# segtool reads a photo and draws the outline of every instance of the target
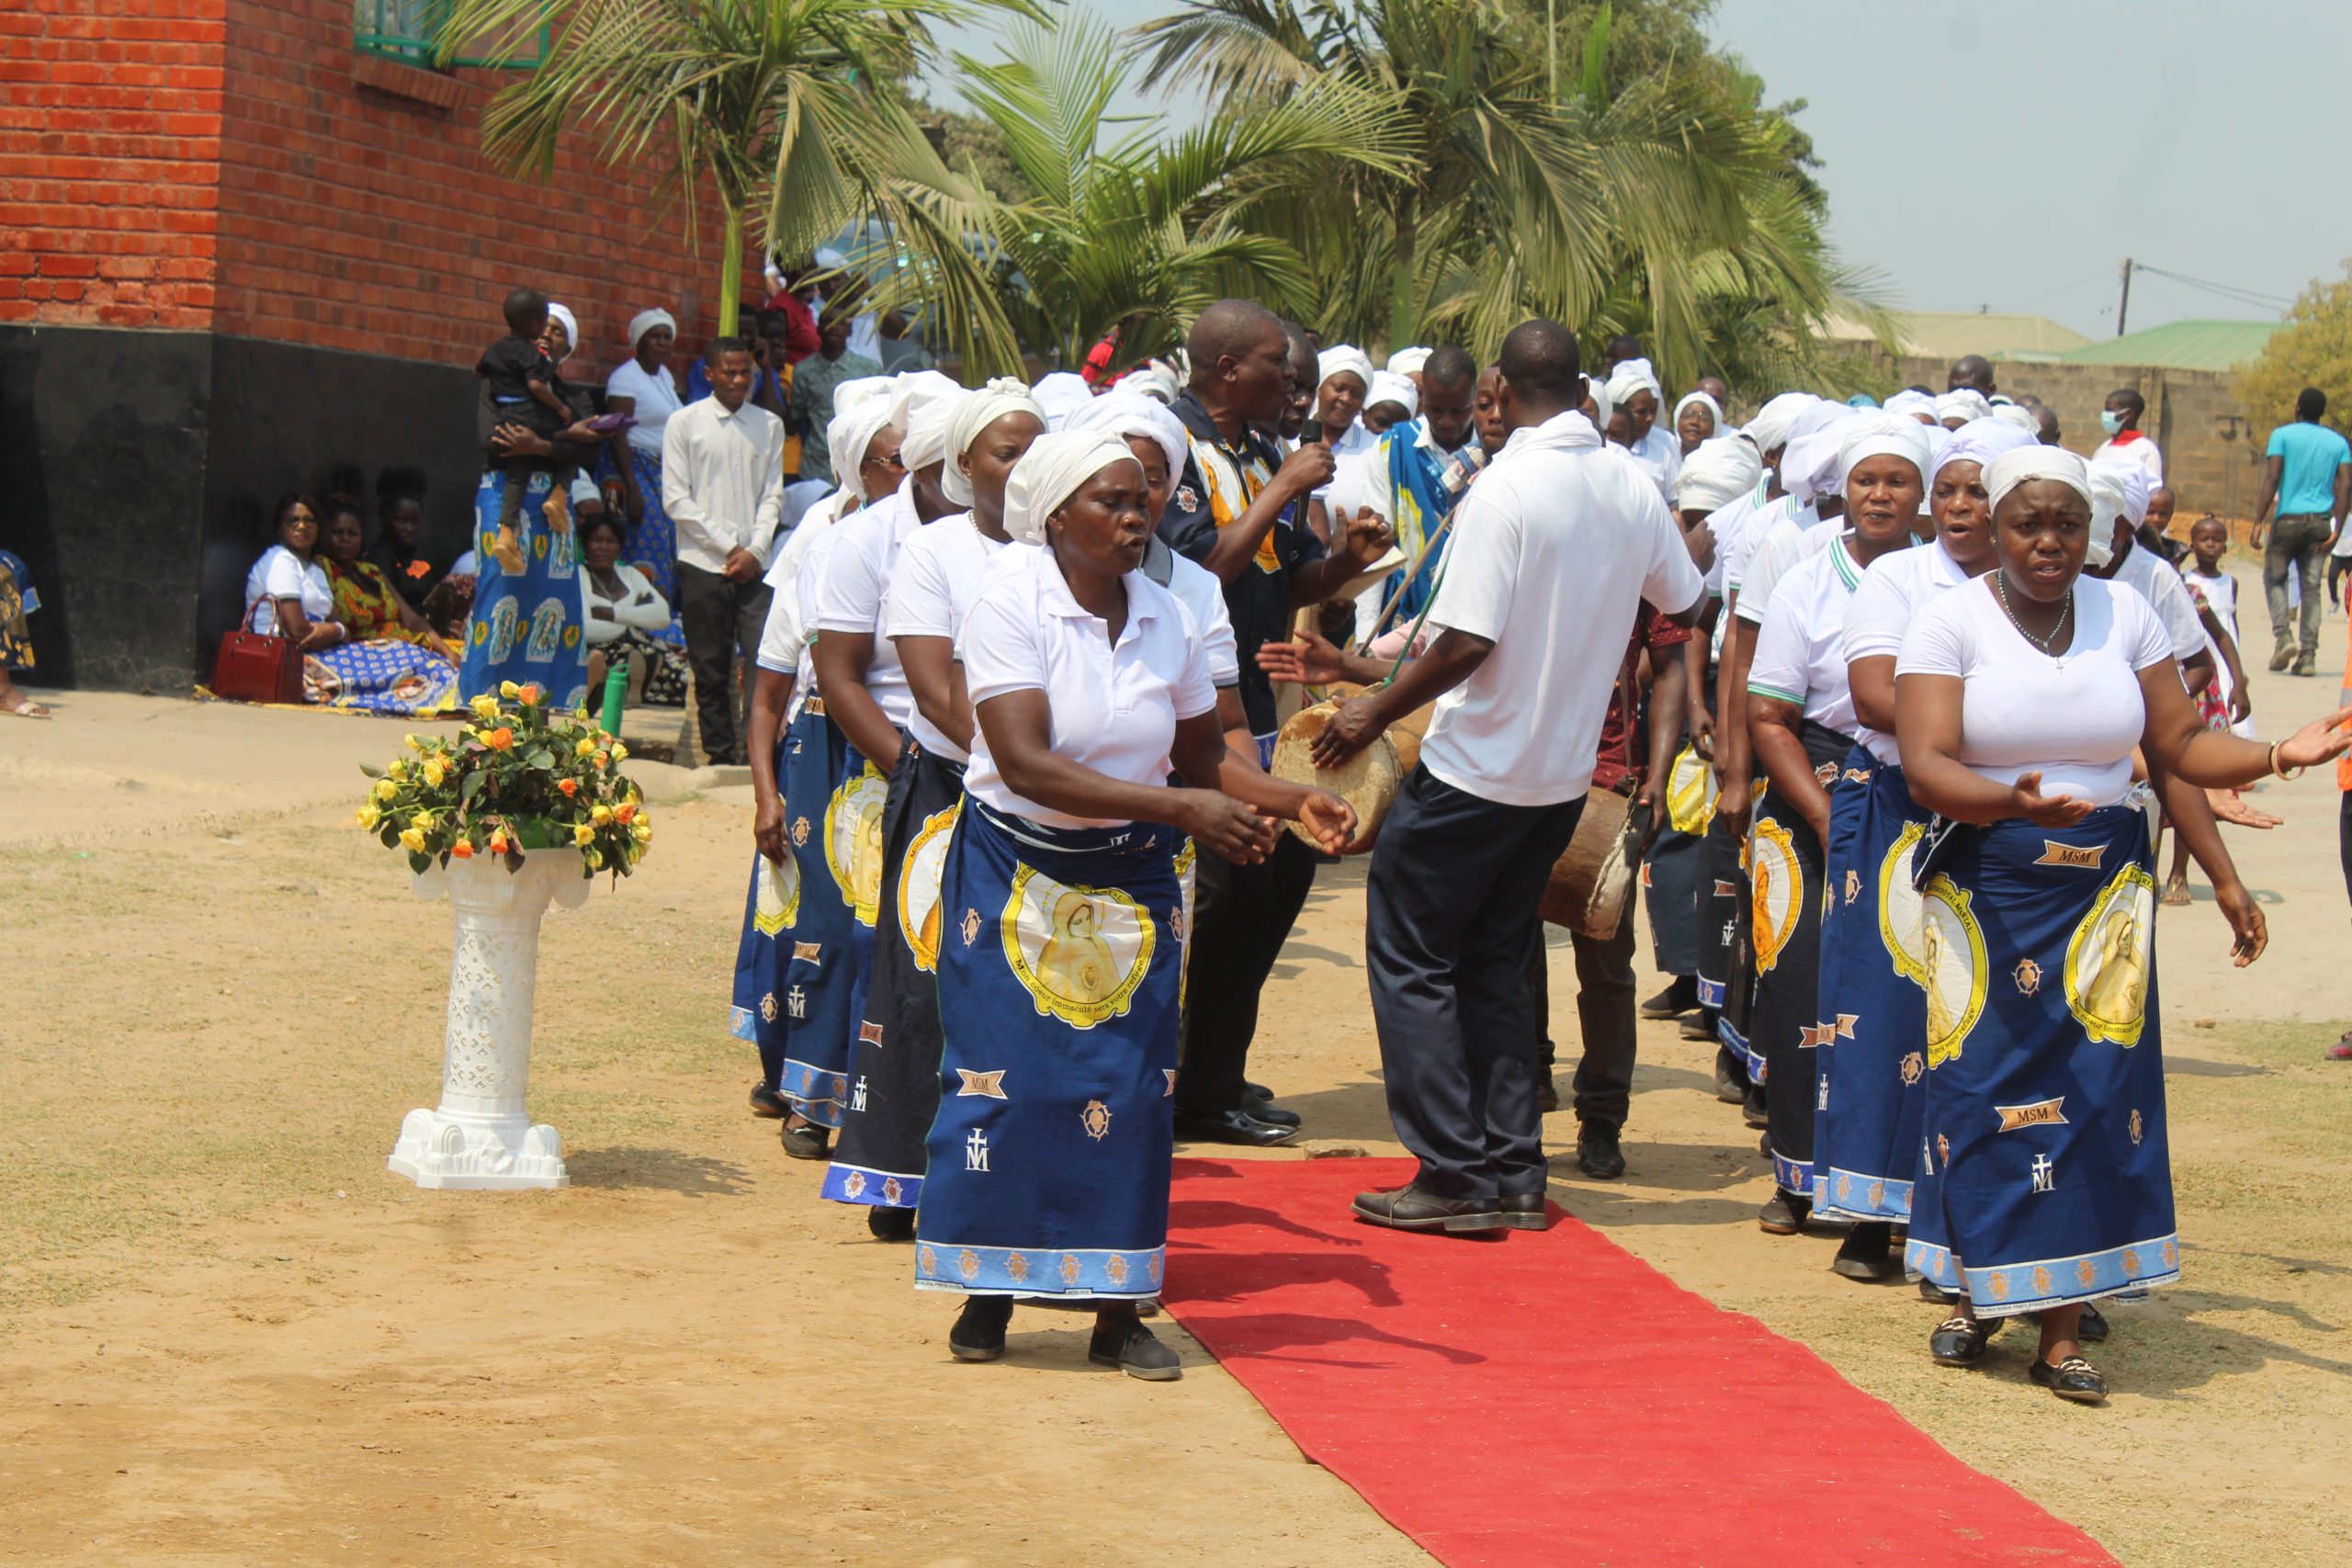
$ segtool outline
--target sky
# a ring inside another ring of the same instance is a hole
[[[2041,313],[2093,339],[2114,336],[2121,260],[2179,276],[2134,272],[2127,326],[2135,331],[2185,318],[2271,320],[2314,277],[2339,277],[2352,252],[2352,181],[2335,150],[2352,129],[2352,99],[2339,86],[2352,45],[2352,0],[1977,0],[1964,7],[1886,0],[1721,0],[1710,33],[1765,80],[1767,102],[1807,101],[1797,121],[1813,139],[1830,200],[1830,236],[1843,260],[1871,272],[1882,299],[1899,309]],[[1171,0],[1070,0],[1120,28],[1175,9]],[[1208,106],[1195,96],[1159,104],[1177,125],[1197,121]],[[993,52],[981,39],[951,39],[982,55]]]

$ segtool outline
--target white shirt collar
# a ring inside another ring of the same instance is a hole
[[[1598,449],[1602,444],[1601,437],[1589,420],[1579,411],[1570,409],[1533,427],[1522,427],[1512,432],[1498,457],[1522,450],[1539,448],[1559,450]]]
[[[1077,602],[1049,547],[1031,546],[1042,558],[1030,568],[1041,578],[1040,608],[1059,619],[1095,622],[1101,619]],[[1127,615],[1118,641],[1123,644],[1139,634],[1139,623],[1157,619],[1159,610],[1150,594],[1143,590],[1151,584],[1140,571],[1129,571],[1123,580],[1127,589]]]

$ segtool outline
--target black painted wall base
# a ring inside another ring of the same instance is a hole
[[[479,386],[469,369],[207,333],[97,328],[0,326],[0,545],[26,558],[43,602],[29,624],[40,663],[30,684],[181,694],[209,675],[219,639],[240,617],[245,573],[271,541],[267,515],[277,495],[295,488],[322,494],[337,465],[357,465],[368,477],[370,538],[374,528],[373,477],[387,464],[414,465],[427,475],[425,553],[445,565],[467,547],[481,457],[474,416]]]

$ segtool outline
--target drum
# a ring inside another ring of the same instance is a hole
[[[1358,818],[1355,837],[1340,852],[1351,855],[1369,852],[1406,773],[1396,743],[1385,733],[1332,770],[1317,769],[1309,751],[1313,741],[1338,709],[1338,700],[1327,700],[1296,713],[1283,727],[1276,742],[1270,772],[1286,782],[1327,789],[1349,801]],[[1298,823],[1287,825],[1302,840],[1320,848]]]
[[[1588,795],[1572,841],[1555,865],[1539,908],[1543,920],[1589,937],[1603,940],[1615,934],[1630,897],[1646,823],[1643,814],[1634,812],[1627,797],[1611,791],[1594,790]]]

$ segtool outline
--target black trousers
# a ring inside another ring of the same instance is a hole
[[[681,561],[677,563],[678,607],[693,676],[702,744],[707,760],[716,764],[747,761],[749,680],[738,681],[736,660],[740,654],[745,671],[753,668],[774,591],[761,579],[739,585],[722,575]]]
[[[1579,1122],[1622,1131],[1627,1118],[1637,1048],[1634,927],[1631,899],[1613,936],[1602,940],[1570,932],[1577,982],[1581,1055],[1573,1077],[1574,1109]],[[1549,981],[1547,944],[1539,938],[1529,970],[1530,998],[1535,1019],[1540,1072],[1550,1073],[1556,1055],[1548,1034]]]
[[[1531,953],[1541,938],[1537,908],[1551,868],[1573,835],[1583,799],[1532,808],[1500,805],[1452,787],[1418,766],[1404,784],[1374,852],[1368,887],[1366,956],[1389,1109],[1400,1139],[1420,1160],[1419,1188],[1447,1199],[1539,1193],[1546,1183],[1534,1083],[1540,1036],[1526,979]]]
[[[1262,988],[1306,902],[1317,869],[1315,852],[1285,829],[1264,863],[1238,867],[1204,849],[1197,854],[1186,1004],[1182,1028],[1176,1102],[1182,1112],[1215,1112],[1243,1108],[1248,1055],[1256,1030]]]

